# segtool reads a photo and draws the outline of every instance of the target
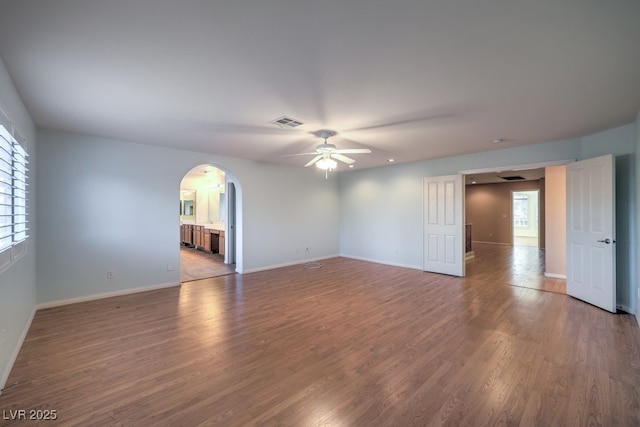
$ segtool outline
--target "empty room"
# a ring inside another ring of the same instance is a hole
[[[640,4],[636,1],[462,1],[326,2],[270,0],[252,3],[204,0],[107,2],[24,0],[3,3],[0,15],[0,425],[179,425],[393,426],[418,425],[628,426],[640,424],[640,221]]]

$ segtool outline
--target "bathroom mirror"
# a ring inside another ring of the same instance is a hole
[[[183,203],[183,216],[193,216],[194,214],[195,201],[193,200],[184,200]]]
[[[195,215],[195,203],[196,191],[181,191],[181,204],[180,202],[181,210],[181,217],[188,219],[194,219]]]

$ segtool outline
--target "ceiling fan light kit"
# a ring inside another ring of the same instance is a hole
[[[316,166],[320,169],[325,170],[332,170],[336,168],[338,163],[334,160],[330,158],[323,158],[316,162]]]
[[[293,154],[288,156],[309,155],[315,155],[315,157],[304,166],[307,167],[315,164],[320,169],[325,171],[325,176],[330,171],[336,169],[339,161],[352,167],[355,160],[343,154],[364,154],[371,153],[371,150],[367,149],[339,149],[333,144],[327,142],[328,138],[336,135],[336,131],[326,130],[321,130],[315,134],[324,139],[323,143],[317,146],[314,152],[308,153]]]

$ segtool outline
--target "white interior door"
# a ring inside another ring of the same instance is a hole
[[[567,165],[567,294],[611,312],[616,312],[615,250],[614,162],[612,154],[573,163]]]
[[[226,242],[227,246],[225,254],[225,264],[236,264],[236,190],[234,182],[229,182],[227,188],[227,219]]]
[[[424,178],[423,188],[424,246],[424,270],[432,272],[458,276],[464,276],[465,272],[464,243],[464,189],[462,175],[445,176]]]

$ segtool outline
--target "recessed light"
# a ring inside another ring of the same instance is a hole
[[[352,168],[355,166],[352,164],[351,164],[347,167]]]
[[[494,138],[492,142],[497,144],[502,143],[504,142],[504,138]]]
[[[476,181],[475,180],[470,183],[475,184],[476,184]]]
[[[387,162],[391,162],[389,163],[396,161],[392,158],[391,158],[387,160],[389,161]]]

